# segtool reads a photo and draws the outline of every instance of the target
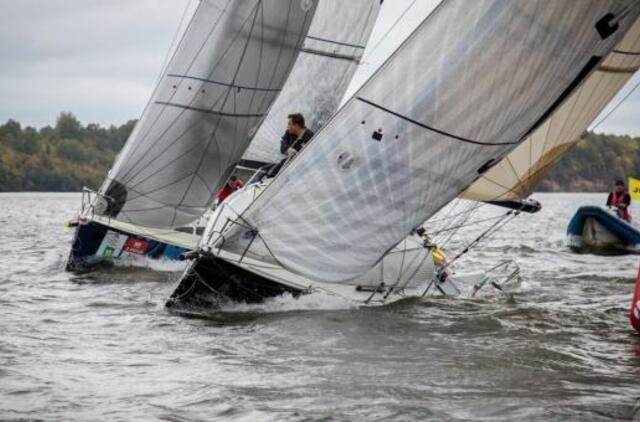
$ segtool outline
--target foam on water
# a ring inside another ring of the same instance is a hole
[[[640,337],[629,327],[627,313],[638,268],[638,256],[604,257],[571,254],[562,243],[566,225],[577,206],[604,202],[606,195],[542,195],[543,210],[535,215],[523,215],[457,263],[459,273],[486,270],[508,257],[519,258],[522,282],[506,295],[485,287],[475,299],[435,297],[403,300],[386,306],[363,307],[323,292],[298,297],[282,296],[258,305],[230,304],[206,318],[188,318],[168,312],[163,304],[175,288],[183,263],[144,262],[79,276],[63,272],[72,234],[60,224],[77,210],[79,195],[43,194],[0,194],[5,224],[0,226],[0,311],[0,420],[11,420],[233,420],[629,420],[637,415],[640,392]]]
[[[235,303],[228,303],[223,305],[220,310],[222,312],[247,312],[251,313],[258,312],[262,313],[283,312],[317,310],[343,310],[356,309],[362,305],[348,299],[322,291],[315,292],[295,297],[288,293],[277,297],[271,298],[262,303],[257,304]]]
[[[163,258],[159,259],[154,259],[144,256],[129,255],[125,260],[120,260],[114,261],[117,266],[122,267],[133,267],[149,269],[154,271],[169,272],[183,272],[187,265],[186,261],[171,260]]]

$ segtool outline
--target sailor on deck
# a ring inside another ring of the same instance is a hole
[[[288,119],[287,130],[281,140],[281,145],[280,149],[282,154],[286,154],[290,158],[299,152],[307,143],[313,137],[314,133],[305,126],[305,120],[302,114],[299,113],[289,114]]]
[[[619,217],[626,221],[630,223],[631,221],[631,217],[629,212],[629,208],[631,200],[630,195],[626,191],[624,182],[621,180],[617,180],[615,184],[614,190],[609,194],[606,205],[614,209]]]
[[[314,136],[314,132],[306,127],[304,116],[300,113],[295,113],[288,115],[288,120],[287,129],[281,139],[280,152],[287,156],[270,172],[269,176],[273,177],[279,172],[283,165],[294,158],[309,141]]]
[[[218,204],[220,204],[229,196],[235,191],[243,187],[244,183],[234,175],[229,177],[227,182],[223,188],[218,194],[217,198],[218,200]]]

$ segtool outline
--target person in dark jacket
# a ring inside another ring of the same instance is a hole
[[[314,133],[306,127],[304,116],[300,113],[293,113],[288,116],[288,120],[287,129],[281,140],[281,145],[280,150],[282,154],[286,154],[287,158],[291,158],[301,150],[309,141],[313,137]]]
[[[631,222],[631,217],[629,212],[629,208],[631,201],[630,195],[626,191],[624,182],[621,180],[616,181],[614,190],[609,194],[606,205],[609,207],[613,208],[620,218],[628,222]]]
[[[307,128],[304,117],[301,113],[294,113],[289,115],[288,116],[288,120],[287,129],[281,139],[280,152],[286,156],[269,174],[270,177],[274,177],[280,170],[284,164],[294,158],[311,139],[314,135],[314,132]]]

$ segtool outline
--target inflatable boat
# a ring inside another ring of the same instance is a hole
[[[601,207],[593,206],[584,206],[579,209],[571,220],[567,230],[567,239],[569,247],[576,252],[611,254],[622,253],[640,253],[640,230],[617,216],[615,213]]]

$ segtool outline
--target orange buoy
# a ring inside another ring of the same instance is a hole
[[[630,320],[631,324],[638,333],[640,333],[640,267],[639,269],[638,277],[636,282],[634,294],[630,311]]]

